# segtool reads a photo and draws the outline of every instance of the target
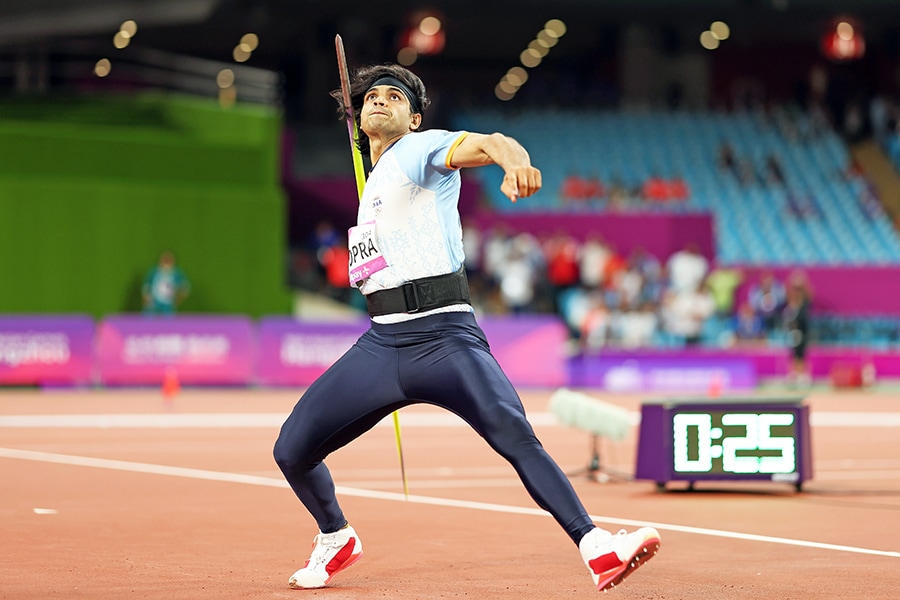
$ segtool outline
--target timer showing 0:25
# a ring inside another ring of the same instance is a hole
[[[791,473],[796,472],[796,431],[794,414],[790,412],[675,412],[672,416],[673,444],[673,470],[678,473],[705,473],[768,474]]]

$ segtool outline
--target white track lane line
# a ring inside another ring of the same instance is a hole
[[[67,428],[279,428],[287,417],[287,413],[184,413],[163,412],[157,413],[115,414],[0,415],[0,428],[54,427]],[[818,427],[900,427],[900,412],[813,412],[810,416],[811,426]],[[456,415],[447,412],[431,413],[402,412],[400,416],[404,427],[467,427],[466,423]],[[558,426],[560,421],[550,412],[533,412],[528,414],[528,420],[535,426]],[[393,426],[391,417],[387,417],[377,425],[384,427]],[[631,412],[631,420],[636,426],[640,420],[640,412]]]
[[[5,448],[0,448],[0,458],[6,458],[143,473],[280,488],[289,488],[286,481],[275,478],[160,465]],[[900,558],[900,552],[879,550],[785,538],[651,522],[596,515],[590,517],[596,522],[630,526],[650,526],[663,530],[702,535],[853,553]],[[480,502],[412,495],[406,496],[402,493],[384,492],[337,486],[336,491],[340,495],[459,508],[465,508],[474,510],[549,517],[549,513],[539,509]]]

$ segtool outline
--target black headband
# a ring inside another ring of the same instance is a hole
[[[421,114],[422,110],[419,105],[419,101],[417,97],[408,86],[398,79],[390,76],[386,76],[380,78],[369,86],[369,90],[377,86],[384,85],[394,87],[401,90],[408,99],[413,115],[417,113]]]

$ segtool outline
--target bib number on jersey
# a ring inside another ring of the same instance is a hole
[[[349,280],[352,285],[387,267],[387,263],[378,246],[375,234],[375,222],[371,221],[352,227],[348,230],[349,262]]]

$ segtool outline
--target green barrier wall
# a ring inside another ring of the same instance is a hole
[[[236,106],[224,111],[217,103],[190,98],[146,95],[95,99],[0,100],[0,313],[88,313],[95,316],[140,310],[140,286],[146,272],[155,264],[161,249],[171,249],[191,281],[193,292],[182,307],[183,312],[236,312],[256,315],[291,312],[291,296],[285,284],[286,252],[285,198],[279,182],[281,115],[270,109]]]

